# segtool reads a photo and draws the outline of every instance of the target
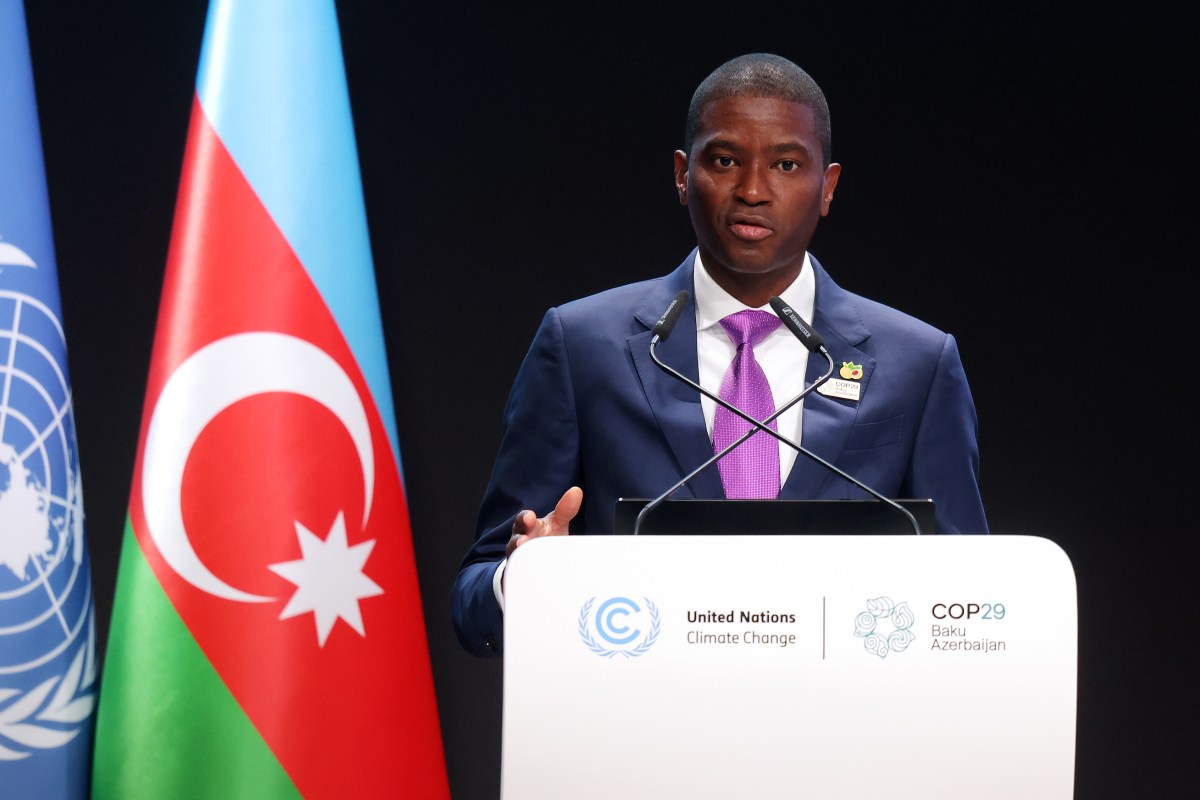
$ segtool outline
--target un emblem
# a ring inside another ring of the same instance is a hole
[[[642,598],[642,605],[626,597],[614,596],[602,602],[593,613],[597,598],[593,596],[582,605],[578,621],[578,630],[584,644],[596,655],[610,658],[619,655],[629,658],[641,656],[656,642],[660,632],[660,614],[654,603],[647,598]]]
[[[86,726],[94,708],[94,684],[96,676],[94,619],[75,431],[62,328],[51,308],[20,292],[0,291],[0,584],[0,762],[27,758],[36,751],[61,747],[76,737]]]

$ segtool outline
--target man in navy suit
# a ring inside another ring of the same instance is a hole
[[[768,54],[752,54],[727,61],[698,86],[689,109],[684,148],[674,154],[678,199],[689,211],[699,246],[667,276],[607,291],[548,310],[516,378],[505,412],[501,446],[479,515],[477,538],[462,564],[453,592],[453,617],[460,641],[469,652],[490,656],[502,651],[504,565],[517,547],[538,536],[611,533],[618,497],[656,497],[713,455],[714,403],[657,367],[648,355],[653,326],[681,289],[694,298],[656,352],[663,361],[715,393],[737,352],[720,322],[733,313],[765,307],[777,295],[812,323],[839,367],[838,378],[778,418],[779,432],[885,496],[933,498],[938,534],[988,532],[978,484],[977,419],[954,337],[898,311],[842,290],[807,250],[819,219],[828,213],[842,167],[830,160],[829,112],[823,93],[807,73],[788,60]],[[827,370],[827,361],[814,357],[782,327],[753,347],[778,407]],[[824,467],[780,444],[778,497],[788,499],[851,499],[871,496]],[[678,490],[674,497],[721,498],[727,495],[715,465]]]

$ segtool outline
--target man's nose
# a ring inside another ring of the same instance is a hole
[[[758,205],[770,201],[770,188],[768,170],[766,166],[755,163],[751,163],[741,172],[740,179],[736,188],[736,195],[738,199],[749,205]]]

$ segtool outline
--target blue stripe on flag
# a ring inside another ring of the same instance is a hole
[[[258,0],[250,3],[216,0],[210,6],[197,80],[197,93],[207,118],[314,281],[355,354],[379,408],[398,464],[399,452],[365,210],[336,11],[332,0]]]

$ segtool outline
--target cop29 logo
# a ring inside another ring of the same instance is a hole
[[[613,596],[596,606],[597,597],[592,597],[583,604],[578,618],[578,630],[584,644],[596,655],[610,658],[619,655],[629,658],[641,656],[656,642],[660,632],[660,614],[654,603],[648,598],[642,597],[642,605],[627,597]]]
[[[906,602],[894,603],[890,597],[882,596],[867,601],[867,609],[856,616],[854,623],[854,635],[863,639],[864,648],[867,652],[884,659],[890,652],[904,652],[916,637],[911,629],[915,621],[914,615]]]

